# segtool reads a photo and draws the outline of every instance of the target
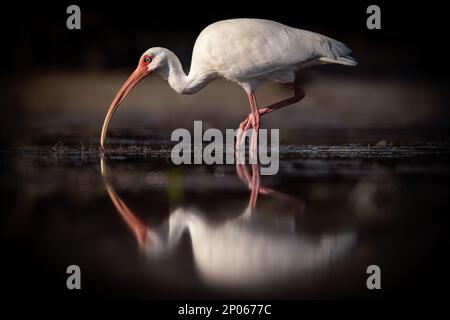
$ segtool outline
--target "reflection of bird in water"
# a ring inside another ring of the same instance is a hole
[[[350,56],[351,50],[343,43],[320,34],[290,27],[273,21],[257,19],[232,19],[216,22],[206,27],[199,35],[193,49],[190,71],[188,75],[184,73],[181,63],[175,54],[168,49],[157,47],[148,49],[140,58],[136,69],[120,89],[113,101],[106,115],[102,129],[100,144],[104,147],[107,129],[113,114],[119,105],[136,84],[151,73],[156,73],[166,80],[175,91],[182,94],[191,94],[195,93],[204,87],[211,81],[218,78],[223,78],[237,83],[246,91],[251,109],[251,113],[240,125],[240,129],[246,130],[252,128],[258,132],[261,116],[300,101],[305,95],[303,91],[298,85],[299,72],[306,66],[332,63],[353,66],[358,63]],[[268,81],[282,83],[293,91],[293,96],[258,110],[255,92],[260,85]],[[257,135],[253,135],[251,143],[254,150],[257,143]]]
[[[159,259],[167,255],[177,246],[184,232],[188,232],[191,240],[195,265],[200,276],[209,283],[225,287],[253,287],[266,284],[295,275],[301,275],[305,278],[329,266],[338,259],[349,253],[356,239],[355,232],[344,232],[336,234],[323,234],[318,240],[297,234],[292,223],[282,224],[279,218],[270,220],[255,211],[257,193],[267,194],[291,203],[297,212],[304,212],[304,203],[300,200],[264,187],[255,188],[255,181],[259,179],[259,169],[256,165],[252,167],[252,177],[244,165],[238,165],[239,176],[252,188],[249,204],[241,215],[219,224],[210,222],[204,214],[197,209],[179,207],[172,211],[168,219],[158,227],[146,227],[116,193],[107,178],[105,164],[102,158],[101,163],[102,173],[108,193],[116,208],[135,235],[140,247],[148,258]]]

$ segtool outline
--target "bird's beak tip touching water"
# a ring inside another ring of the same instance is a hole
[[[107,130],[111,119],[114,113],[117,109],[120,104],[123,100],[128,94],[140,81],[151,73],[147,68],[143,68],[140,66],[138,66],[135,71],[131,74],[127,80],[122,86],[116,95],[109,108],[103,123],[101,134],[100,143],[102,149],[104,148],[105,144]]]

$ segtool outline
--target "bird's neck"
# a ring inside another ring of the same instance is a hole
[[[205,86],[209,81],[202,75],[198,73],[194,72],[190,72],[189,75],[186,75],[178,58],[174,53],[170,52],[167,58],[167,62],[166,66],[159,71],[162,78],[168,82],[172,89],[181,94],[191,94],[195,93]]]

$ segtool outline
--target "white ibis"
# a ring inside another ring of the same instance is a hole
[[[259,129],[261,116],[300,101],[305,96],[304,92],[298,85],[298,79],[299,71],[307,66],[331,63],[353,66],[358,63],[350,56],[351,50],[343,43],[320,34],[287,26],[280,23],[268,20],[243,18],[219,21],[207,26],[200,34],[195,43],[193,51],[190,72],[186,75],[178,58],[172,51],[159,47],[153,47],[144,52],[139,61],[137,68],[123,85],[112,102],[104,121],[101,134],[100,145],[104,148],[107,129],[113,114],[119,105],[136,84],[145,77],[152,73],[159,74],[177,92],[181,94],[193,94],[203,88],[211,81],[218,78],[224,78],[238,84],[246,91],[252,112],[240,125],[240,132],[251,128],[257,133]],[[272,81],[287,85],[295,93],[292,97],[263,108],[259,109],[255,95],[256,88],[267,81]],[[257,134],[253,134],[251,143],[253,149],[257,144]]]

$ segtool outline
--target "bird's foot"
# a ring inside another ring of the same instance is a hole
[[[254,114],[250,113],[240,124],[236,141],[236,148],[240,148],[241,146],[245,145],[246,132],[251,128],[254,128],[259,127],[258,119],[255,118]],[[254,135],[255,131],[251,134]],[[260,130],[257,130],[256,133],[258,132]]]
[[[254,117],[256,116],[252,113],[251,113],[240,123],[239,127],[235,146],[236,150],[240,149],[243,146],[245,146],[245,139],[247,135],[247,131],[251,128],[253,128],[253,129],[250,148],[252,150],[257,150],[257,143],[259,131],[260,121],[259,117]]]
[[[256,121],[254,116],[253,113],[251,113],[244,119],[245,120],[241,122],[240,127],[244,131],[248,130],[248,129],[252,128],[256,125]]]

